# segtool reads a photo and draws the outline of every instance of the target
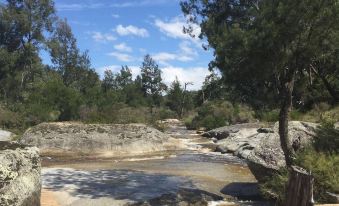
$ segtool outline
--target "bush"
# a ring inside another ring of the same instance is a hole
[[[338,151],[339,145],[338,141],[339,137],[339,131],[333,127],[333,124],[324,124],[317,130],[317,134],[315,140],[311,146],[298,153],[295,162],[295,164],[308,170],[314,177],[314,197],[317,202],[322,203],[329,203],[331,199],[326,192],[339,193],[339,158]],[[261,190],[264,196],[267,197],[276,199],[279,204],[283,202],[285,194],[285,189],[288,179],[288,173],[286,169],[283,169],[276,174],[269,178],[265,182],[261,184]]]
[[[7,129],[17,134],[23,132],[20,130],[23,130],[25,126],[24,125],[23,117],[16,112],[11,111],[8,109],[0,105],[0,129]]]
[[[330,192],[338,194],[339,192],[339,154],[328,154],[321,152],[319,153],[312,149],[308,149],[298,154],[296,162],[297,164],[311,172],[314,177],[314,197],[317,202],[322,203],[330,203],[331,198],[328,197],[327,192]]]
[[[197,115],[192,119],[187,119],[186,124],[189,128],[193,129],[197,129],[202,126],[208,130],[232,124],[241,123],[245,123],[254,121],[254,114],[253,110],[249,107],[245,105],[239,104],[234,105],[227,101],[213,101],[203,104],[197,111]]]
[[[284,200],[285,200],[286,188],[289,176],[288,170],[285,168],[281,168],[278,172],[264,182],[265,183],[260,184],[260,191],[266,199],[273,199],[277,201],[277,205],[279,205],[283,204]]]
[[[333,123],[323,123],[321,127],[317,129],[317,135],[314,142],[314,148],[319,152],[323,152],[331,154],[339,154],[339,130],[334,128],[334,127]]]
[[[279,109],[274,109],[276,110],[266,111],[257,111],[256,116],[260,121],[267,122],[275,122],[279,120]]]

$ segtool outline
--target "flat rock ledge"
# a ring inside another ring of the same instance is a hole
[[[240,124],[219,128],[206,132],[204,136],[216,139],[217,151],[224,153],[232,153],[239,157],[247,160],[250,169],[258,181],[263,181],[265,177],[269,176],[280,168],[286,165],[282,149],[281,149],[278,131],[278,123],[275,123],[274,126],[268,127],[264,127],[261,125],[256,123],[252,124]],[[312,140],[315,135],[315,131],[318,125],[314,123],[295,121],[289,121],[289,137],[293,148],[297,150],[311,143]]]
[[[41,179],[40,178],[41,168],[40,163],[39,150],[35,147],[31,147],[20,144],[13,142],[8,142],[0,141],[0,206],[40,206]]]
[[[155,152],[167,151],[177,149],[177,141],[168,135],[148,126],[141,124],[87,124],[71,122],[57,122],[55,123],[43,123],[29,129],[24,133],[20,142],[26,144],[37,146],[40,150],[42,155],[47,156],[56,156],[62,154],[67,155],[72,154],[87,155],[99,157],[132,156]]]

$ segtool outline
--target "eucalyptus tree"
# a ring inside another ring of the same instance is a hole
[[[146,97],[150,97],[151,102],[151,106],[157,105],[161,105],[160,104],[162,98],[162,94],[167,88],[167,86],[162,82],[161,71],[158,65],[153,59],[150,55],[146,55],[142,63],[141,70],[141,77],[143,90]]]
[[[226,82],[239,90],[256,89],[263,93],[267,92],[262,85],[266,85],[275,90],[280,104],[279,125],[279,132],[281,145],[284,152],[287,166],[291,166],[294,158],[294,152],[288,137],[288,120],[292,105],[293,92],[296,79],[299,79],[322,54],[319,50],[325,46],[326,42],[333,42],[338,34],[339,8],[339,0],[298,0],[249,0],[245,1],[229,0],[216,0],[212,1],[198,0],[186,0],[181,2],[182,10],[187,17],[189,23],[199,24],[201,28],[200,38],[206,38],[210,47],[214,48],[215,58],[210,64],[211,68],[219,68]],[[193,25],[184,29],[188,33],[192,32]]]
[[[39,51],[45,43],[46,38],[46,34],[52,32],[52,25],[55,19],[55,15],[54,4],[52,0],[8,0],[0,4],[0,49],[1,55],[4,59],[1,62],[0,83],[3,89],[2,94],[7,97],[11,97],[15,100],[19,100],[22,96],[22,92],[26,90],[27,85],[33,82],[36,75],[40,73],[42,69],[41,61],[39,57]]]

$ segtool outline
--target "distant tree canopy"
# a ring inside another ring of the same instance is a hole
[[[93,68],[87,51],[82,52],[78,47],[76,39],[66,19],[59,19],[55,13],[53,0],[8,0],[0,5],[0,106],[4,105],[10,109],[23,115],[25,124],[32,125],[44,121],[61,121],[84,119],[88,121],[120,121],[119,116],[112,118],[108,114],[118,115],[117,111],[129,107],[166,106],[163,104],[166,86],[162,81],[160,68],[150,55],[146,55],[141,68],[141,74],[133,81],[131,69],[125,64],[117,74],[107,69],[102,80]],[[52,65],[44,65],[39,55],[42,50],[48,51],[51,59]],[[137,121],[128,119],[123,121]]]

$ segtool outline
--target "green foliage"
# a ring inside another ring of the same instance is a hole
[[[276,110],[264,111],[260,110],[256,112],[256,116],[260,121],[269,122],[275,122],[279,120],[279,110],[275,109]]]
[[[197,112],[197,116],[193,119],[189,126],[191,128],[196,128],[203,127],[208,130],[227,125],[239,123],[245,123],[249,122],[254,121],[254,113],[249,107],[245,105],[237,104],[233,105],[232,103],[225,101],[215,101],[213,102],[207,102],[200,107]]]
[[[142,63],[141,70],[141,79],[142,87],[145,96],[149,97],[150,105],[155,105],[159,106],[161,104],[162,96],[162,92],[166,91],[167,87],[162,81],[161,72],[161,71],[158,65],[152,58],[150,55],[146,55]]]
[[[327,194],[327,192],[330,192],[338,194],[339,192],[339,157],[338,153],[336,154],[328,154],[321,152],[317,152],[312,149],[310,149],[303,152],[298,155],[296,163],[311,172],[315,179],[314,184],[314,196],[316,201],[322,203],[329,203],[330,199]]]
[[[15,132],[18,130],[22,129],[23,121],[22,117],[19,113],[11,111],[5,108],[4,106],[0,105],[0,129],[8,129]]]
[[[286,188],[288,182],[289,174],[288,170],[285,168],[281,168],[280,170],[275,173],[272,177],[268,178],[265,182],[260,184],[260,191],[263,195],[264,197],[268,199],[272,199],[276,200],[277,205],[281,205],[284,201],[285,200]]]
[[[315,137],[314,144],[314,148],[315,148],[317,152],[322,152],[331,154],[335,154],[339,155],[339,130],[334,128],[334,125],[331,123],[323,123],[321,127],[317,129],[317,136]]]
[[[299,152],[296,159],[295,164],[304,168],[314,176],[314,197],[317,202],[322,203],[330,203],[331,199],[326,192],[336,193],[337,195],[339,191],[339,169],[339,157],[338,148],[339,144],[338,139],[339,130],[333,128],[333,125],[329,124],[323,125],[317,130],[315,140],[311,146]],[[288,174],[287,169],[283,169],[262,183],[260,187],[263,194],[268,198],[276,199],[279,204],[283,202],[286,192],[285,190],[288,179]]]

